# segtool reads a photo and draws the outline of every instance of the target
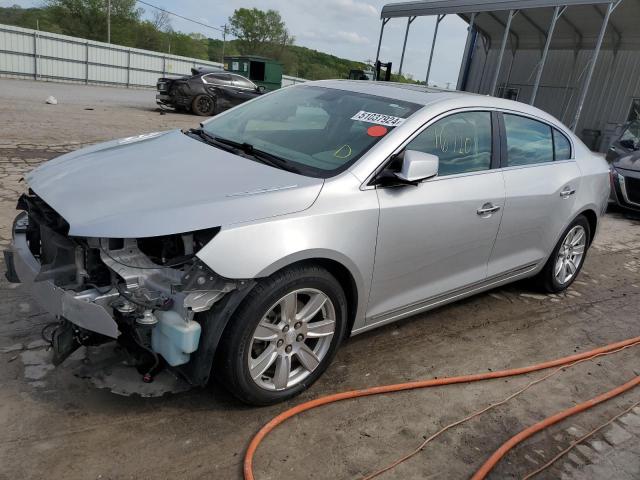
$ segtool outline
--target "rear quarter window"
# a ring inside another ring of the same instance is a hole
[[[555,160],[566,160],[571,159],[572,152],[571,151],[571,145],[569,141],[566,136],[557,130],[553,128],[554,152],[555,156]]]

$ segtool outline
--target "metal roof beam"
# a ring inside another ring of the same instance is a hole
[[[548,33],[544,30],[528,16],[525,12],[526,11],[521,11],[520,14],[530,25],[534,27],[534,29],[540,33],[543,38],[546,38],[547,34]]]
[[[515,16],[518,12],[514,10],[510,10],[504,32],[500,51],[494,76],[492,84],[490,91],[490,96],[495,96],[498,81],[502,64],[503,57],[510,31],[512,21]]]
[[[439,28],[439,25],[446,16],[447,15],[443,14],[437,16],[436,21],[432,44],[430,52],[429,60],[428,64],[426,77],[425,84],[428,88],[428,83],[429,81],[432,64],[433,57]]]
[[[507,28],[507,24],[506,24],[492,12],[486,12],[492,19],[498,23],[506,30]],[[515,38],[516,43],[516,47],[518,47],[520,42],[518,34],[512,31],[509,31],[509,34]],[[511,14],[510,12],[509,16],[510,20],[519,12],[515,11],[515,13]]]
[[[487,31],[481,27],[479,26],[477,22],[473,22],[476,29],[489,44],[491,44],[491,37]],[[462,18],[469,23],[470,20],[464,15],[458,15]],[[476,15],[477,20],[478,16],[486,12],[478,12]]]
[[[575,114],[571,127],[574,132],[577,130],[583,106],[586,100],[592,78],[595,70],[596,64],[598,58],[609,21],[612,13],[619,4],[621,0],[619,0],[615,3],[610,3],[604,16],[602,24],[593,54],[589,64],[589,68],[582,87]]]
[[[383,37],[384,29],[386,25],[390,19],[389,18],[383,19],[385,18],[381,19],[381,25],[379,37],[379,41],[378,43],[376,56],[375,71],[376,72],[374,78],[376,80],[378,80],[377,75],[378,68],[378,64],[381,47],[381,45]]]
[[[565,10],[565,13],[560,17],[562,21],[563,21],[574,31],[578,38],[578,44],[576,50],[580,50],[582,47],[584,36],[580,30],[577,27],[567,16],[567,12]]]
[[[537,94],[540,84],[544,68],[557,22],[557,21],[564,12],[567,7],[555,7],[547,34],[545,44],[540,62],[536,74],[536,78],[534,82],[532,95],[530,101],[530,105],[534,105]]]
[[[411,24],[416,18],[417,17],[413,16],[407,18],[407,23],[404,40],[401,57],[398,75],[402,76],[402,71],[404,59],[409,31]]]
[[[609,17],[609,22],[608,24],[613,34],[616,38],[614,51],[615,50],[617,51],[622,41],[622,35],[620,31],[613,23]],[[599,9],[597,5],[592,6],[604,21],[605,14]]]
[[[476,13],[490,11],[504,11],[565,6],[603,4],[604,5],[612,3],[612,0],[494,0],[490,1],[474,0],[436,0],[426,1],[422,0],[388,4],[383,6],[381,13],[381,18],[391,18],[415,16],[428,16],[446,14]]]

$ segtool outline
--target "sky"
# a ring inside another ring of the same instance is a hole
[[[149,3],[209,25],[219,27],[227,22],[235,9],[243,7],[247,8],[272,9],[279,11],[297,45],[304,46],[341,57],[359,61],[375,60],[376,51],[380,28],[380,13],[382,6],[395,0],[145,0]],[[454,15],[448,15],[440,24],[431,74],[430,81],[444,87],[449,83],[455,88],[466,37],[466,23]],[[419,17],[412,23],[407,44],[403,72],[412,74],[416,79],[425,80],[435,21],[435,17]],[[391,19],[386,25],[379,58],[384,62],[393,62],[393,72],[398,71],[407,19]],[[171,17],[172,28],[188,33],[198,32],[212,38],[221,38],[221,33],[176,17]],[[0,6],[19,5],[23,7],[36,6],[42,3],[37,0],[0,0]],[[145,11],[144,17],[150,18],[153,8],[139,4]]]

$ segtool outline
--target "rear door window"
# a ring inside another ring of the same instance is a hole
[[[237,75],[233,75],[232,77],[233,81],[233,85],[240,88],[253,89],[257,88],[256,87],[252,82],[245,78],[241,76]]]
[[[415,150],[436,155],[439,159],[439,166],[438,175],[442,176],[486,170],[491,169],[492,145],[492,125],[490,112],[463,112],[446,117],[429,126],[407,145],[406,150]]]
[[[203,76],[205,83],[229,85],[232,77],[228,74],[208,74]]]
[[[503,116],[506,133],[507,153],[507,166],[517,166],[537,164],[553,161],[554,157],[552,132],[552,128],[546,124],[529,118],[516,115],[504,114]]]

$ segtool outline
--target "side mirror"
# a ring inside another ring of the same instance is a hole
[[[406,183],[416,183],[426,179],[434,177],[438,174],[439,162],[439,157],[435,155],[414,150],[406,150],[403,157],[401,171],[394,174],[398,179]]]
[[[258,85],[256,89],[259,93],[263,93],[266,92],[266,87],[262,86],[264,85],[260,85],[259,86]]]

